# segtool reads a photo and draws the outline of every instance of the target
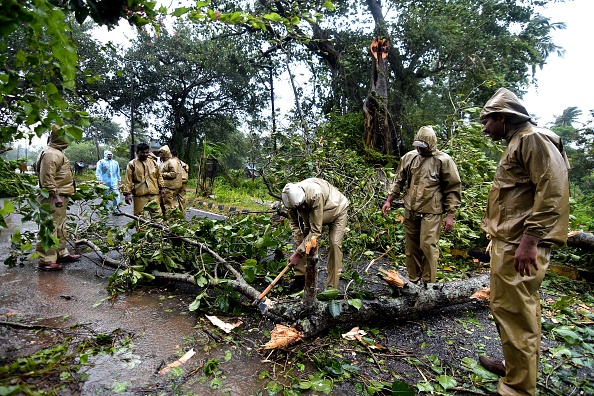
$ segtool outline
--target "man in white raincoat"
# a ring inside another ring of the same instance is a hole
[[[115,194],[115,199],[108,204],[108,210],[111,205],[111,210],[114,215],[120,215],[119,205],[120,201],[119,185],[121,184],[121,179],[119,163],[113,159],[113,152],[106,150],[104,153],[104,158],[98,161],[96,167],[96,177],[98,181],[108,187],[106,194]]]

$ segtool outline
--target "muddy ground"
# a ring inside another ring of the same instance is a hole
[[[315,355],[347,362],[358,368],[359,375],[335,381],[330,395],[358,395],[373,381],[403,381],[414,387],[421,380],[434,378],[440,370],[448,376],[457,370],[464,371],[461,361],[465,358],[477,359],[483,353],[501,358],[498,336],[487,303],[477,301],[428,312],[424,315],[404,318],[386,318],[385,323],[352,323],[332,329],[322,337],[304,341],[284,351],[267,351],[259,348],[267,341],[275,324],[250,307],[251,301],[243,301],[248,315],[235,316],[214,311],[210,313],[230,323],[242,320],[242,324],[227,335],[210,323],[203,314],[189,313],[188,306],[194,299],[196,290],[194,286],[166,283],[141,288],[110,300],[105,288],[112,269],[102,267],[93,253],[87,253],[79,262],[65,265],[62,272],[40,272],[33,261],[12,269],[0,264],[0,344],[0,366],[71,336],[75,339],[91,334],[121,332],[130,339],[130,345],[118,349],[113,356],[102,356],[90,359],[93,364],[83,369],[88,376],[86,381],[63,389],[59,395],[110,395],[116,392],[125,395],[238,395],[269,394],[275,382],[288,387],[292,380],[305,379],[316,372],[312,359]],[[375,343],[382,345],[386,349],[368,349],[353,341],[345,341],[340,335],[359,325]],[[173,362],[191,348],[197,353],[181,366],[182,372],[175,375],[156,373],[167,364]],[[365,287],[374,292],[389,294],[390,290],[379,280],[373,268],[365,278]],[[1,233],[0,260],[7,256],[9,230]],[[212,360],[218,363],[215,374],[206,375],[203,368]],[[484,391],[467,392],[459,388],[450,390],[449,394],[480,394]],[[123,216],[110,219],[116,224],[123,225],[129,220]],[[320,282],[325,282],[324,255],[321,259]],[[354,266],[363,274],[368,262],[361,262]],[[554,341],[543,339],[543,349],[556,345]],[[486,395],[496,382],[494,377],[484,388]],[[13,219],[13,228],[29,227]],[[272,296],[280,295],[280,288],[273,291]],[[306,390],[304,394],[322,394]],[[214,377],[220,385],[213,386]],[[347,281],[341,281],[341,289]]]

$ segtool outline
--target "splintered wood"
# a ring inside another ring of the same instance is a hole
[[[181,366],[179,365],[183,364],[188,361],[191,357],[195,355],[195,351],[191,348],[189,351],[184,354],[181,358],[174,362],[169,364],[162,369],[157,373],[162,374],[164,374],[168,372],[171,368]]]
[[[477,299],[481,300],[490,301],[490,287],[487,287],[487,288],[476,291],[471,297],[470,295],[470,299]]]
[[[273,349],[285,347],[296,342],[300,341],[302,338],[302,333],[291,327],[286,326],[279,324],[277,324],[271,333],[271,337],[270,341],[266,343],[263,347],[265,349]]]
[[[390,286],[401,288],[404,286],[405,282],[399,275],[397,271],[393,270],[389,270],[379,269],[378,271],[382,273],[384,275],[383,278]]]
[[[317,237],[312,237],[310,241],[306,243],[305,248],[306,254],[310,254],[311,249],[316,248],[317,246]]]

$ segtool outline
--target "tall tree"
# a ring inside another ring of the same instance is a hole
[[[323,60],[333,90],[326,99],[332,102],[323,107],[341,111],[356,104],[359,112],[365,93],[360,91],[369,85],[365,74],[353,75],[352,70],[359,70],[362,61],[368,62],[367,48],[374,37],[386,38],[390,46],[387,60],[391,92],[389,100],[390,112],[390,133],[393,147],[410,142],[420,124],[439,123],[454,110],[452,105],[458,94],[471,95],[469,100],[480,105],[499,87],[504,85],[520,92],[527,87],[536,67],[542,67],[550,54],[560,50],[551,40],[551,32],[565,25],[552,23],[536,12],[536,7],[546,5],[550,0],[535,1],[529,0],[510,1],[488,0],[478,2],[470,0],[393,0],[386,2],[371,0],[362,3],[346,0],[335,3],[293,2],[278,0],[271,2],[260,2],[258,6],[274,15],[289,18],[297,14],[309,23],[309,28],[297,23],[284,31],[278,26],[266,26],[271,43],[270,50],[280,49],[289,42],[299,42]],[[349,32],[357,38],[350,43],[358,45],[355,50],[347,51],[340,45],[340,39],[349,36],[344,32]],[[319,17],[325,8],[335,9],[334,13],[323,20]]]
[[[106,83],[113,88],[111,106],[117,109],[129,108],[130,78],[134,85],[134,101],[136,110],[144,122],[161,135],[174,148],[178,150],[181,158],[191,163],[190,159],[197,151],[198,145],[205,136],[212,142],[222,142],[236,130],[241,120],[258,113],[261,102],[266,99],[261,93],[263,86],[258,83],[257,72],[250,63],[249,47],[243,46],[243,40],[225,38],[211,39],[213,34],[209,27],[176,24],[173,31],[164,28],[158,36],[139,34],[125,54],[124,59],[129,69],[120,75],[115,75]]]
[[[568,127],[573,126],[573,123],[576,122],[578,117],[582,115],[582,111],[578,109],[579,108],[575,107],[569,107],[564,110],[560,116],[556,116],[556,119],[553,126],[562,127]]]

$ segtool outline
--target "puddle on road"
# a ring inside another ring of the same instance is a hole
[[[224,343],[215,344],[202,329],[202,325],[215,331],[208,321],[196,317],[194,313],[188,311],[188,306],[194,299],[192,288],[184,285],[180,287],[142,288],[109,301],[105,287],[111,270],[99,268],[88,260],[66,265],[62,272],[39,272],[31,261],[21,267],[11,268],[0,265],[0,314],[11,313],[8,319],[26,324],[40,324],[61,329],[67,333],[72,325],[81,324],[97,333],[110,333],[119,328],[132,335],[129,347],[120,349],[114,356],[99,356],[93,360],[94,366],[82,370],[89,376],[82,388],[82,395],[114,395],[114,389],[126,389],[121,395],[141,395],[154,388],[156,393],[182,387],[183,391],[178,394],[215,395],[248,395],[263,387],[265,383],[257,379],[258,371],[271,369],[268,365],[260,363],[261,358],[252,344],[244,344],[240,336],[234,336],[235,346]],[[0,352],[14,358],[29,344],[27,351],[41,339],[22,337],[17,330],[1,327],[0,338],[6,347],[0,348]],[[182,366],[184,381],[171,374],[157,375],[158,369],[176,360],[191,347],[197,353]],[[209,383],[215,377],[203,375],[203,365],[213,358],[218,361],[220,389],[212,390]]]

